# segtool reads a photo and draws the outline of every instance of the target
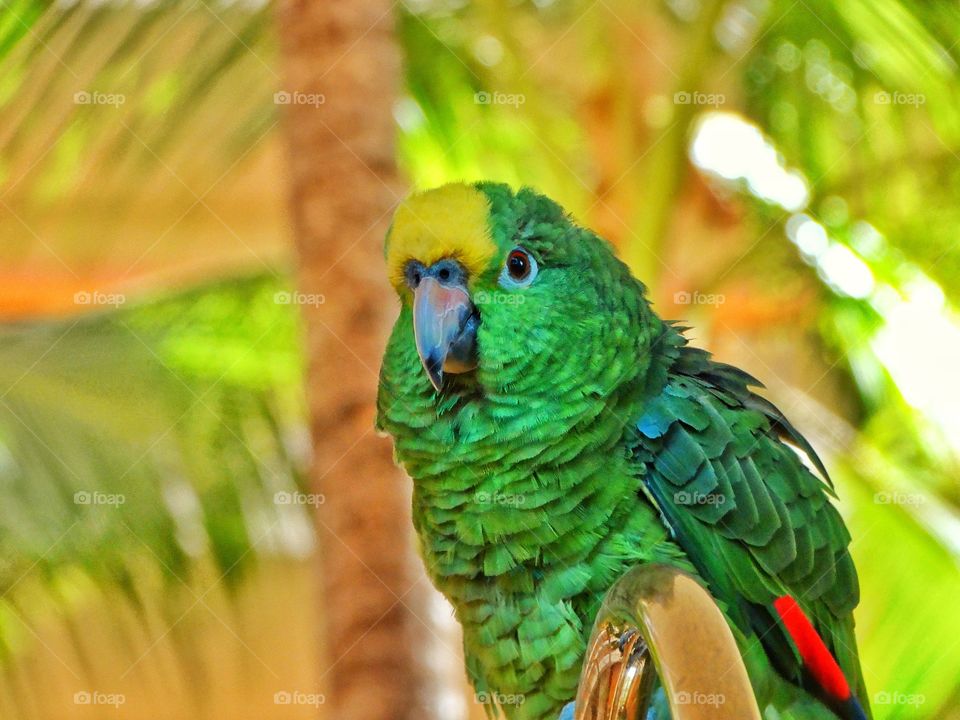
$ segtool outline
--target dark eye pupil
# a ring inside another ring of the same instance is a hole
[[[514,251],[509,256],[507,265],[509,274],[515,279],[520,280],[526,277],[529,272],[530,267],[527,256],[523,253],[519,251]]]

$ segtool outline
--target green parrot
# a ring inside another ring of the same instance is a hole
[[[413,195],[398,207],[385,242],[387,270],[401,307],[385,352],[380,377],[377,426],[393,436],[396,456],[413,481],[413,521],[428,574],[451,603],[463,630],[467,672],[476,692],[512,720],[553,719],[573,700],[592,624],[606,590],[630,567],[643,562],[668,563],[698,576],[723,610],[742,652],[762,713],[771,718],[867,718],[869,713],[856,646],[852,613],[858,602],[858,579],[848,549],[850,536],[833,504],[831,483],[814,450],[773,405],[750,390],[757,380],[687,344],[682,329],[652,311],[644,288],[604,240],[574,222],[559,205],[534,191],[484,182],[448,185]]]

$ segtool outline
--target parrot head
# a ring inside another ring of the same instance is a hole
[[[528,188],[515,192],[502,183],[449,184],[411,196],[398,207],[385,243],[387,271],[403,307],[388,353],[401,353],[412,363],[411,344],[415,348],[419,371],[437,393],[470,387],[488,393],[509,393],[514,399],[551,392],[550,387],[576,376],[579,392],[606,393],[641,366],[655,319],[644,297],[644,288],[616,257],[610,245],[591,232],[576,225],[558,204]]]

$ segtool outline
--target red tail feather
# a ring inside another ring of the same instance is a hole
[[[847,701],[851,695],[850,687],[841,669],[810,621],[794,599],[789,596],[783,596],[774,601],[774,606],[791,638],[795,644],[806,667],[818,683],[827,694],[839,701]]]

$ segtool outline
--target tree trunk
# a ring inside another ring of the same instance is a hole
[[[398,52],[393,40],[393,4],[387,0],[281,0],[279,14],[285,77],[280,97],[290,152],[293,227],[300,259],[299,299],[305,320],[309,361],[308,394],[315,457],[312,468],[313,487],[326,499],[317,512],[320,545],[321,639],[320,681],[327,692],[326,715],[344,720],[430,718],[422,638],[431,634],[421,621],[424,594],[411,555],[409,482],[393,464],[389,442],[373,433],[377,373],[389,325],[395,313],[383,266],[382,239],[399,192],[394,161],[392,108],[399,74]]]

